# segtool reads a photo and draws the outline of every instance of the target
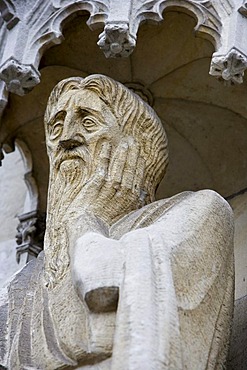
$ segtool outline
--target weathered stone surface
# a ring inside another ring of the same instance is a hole
[[[228,82],[233,84],[238,83],[242,83],[243,81],[244,72],[247,67],[247,57],[242,55],[237,49],[232,49],[227,55],[219,56],[215,56],[212,61],[210,71],[210,75],[217,76],[223,80],[227,83]]]
[[[70,366],[87,369],[135,370],[142,369],[221,369],[225,362],[228,346],[232,312],[233,294],[233,221],[230,206],[214,191],[189,192],[178,194],[171,198],[155,202],[155,191],[165,171],[168,160],[167,140],[162,124],[152,109],[122,85],[102,75],[96,75],[85,78],[73,78],[60,82],[53,91],[49,100],[45,118],[48,152],[50,160],[50,176],[45,254],[45,264],[41,253],[36,262],[32,261],[10,282],[8,295],[3,291],[3,315],[2,332],[6,333],[1,339],[1,364],[14,370],[27,367],[53,369]],[[8,302],[8,317],[6,317],[6,302]]]
[[[234,212],[235,226],[235,235],[234,239],[235,251],[235,263],[236,267],[235,282],[235,299],[238,300],[246,296],[247,290],[247,265],[245,256],[247,247],[247,213],[246,209],[247,203],[247,193],[245,192],[229,200]]]
[[[234,316],[234,322],[232,335],[231,339],[231,343],[228,363],[227,370],[245,370],[247,361],[247,353],[246,346],[242,343],[246,343],[247,337],[247,319],[246,310],[247,300],[247,296],[243,296],[235,301]]]
[[[24,205],[26,196],[26,189],[23,177],[25,172],[23,164],[21,158],[20,153],[17,151],[6,156],[5,160],[0,170],[1,171],[0,192],[3,195],[0,200],[0,208],[2,211],[1,225],[0,238],[0,242],[11,239],[14,239],[18,222],[17,214],[19,214],[23,212]]]
[[[21,254],[27,253],[29,259],[35,258],[43,249],[44,238],[45,230],[45,214],[37,211],[32,211],[18,216],[19,221],[20,221],[17,227],[16,242],[18,244],[17,251],[17,260],[19,263]]]
[[[0,194],[2,195],[0,200],[1,218],[0,241],[0,259],[1,263],[0,274],[0,287],[2,287],[14,273],[24,266],[26,257],[22,258],[19,265],[16,261],[16,244],[14,239],[18,222],[17,215],[23,212],[24,205],[27,191],[23,178],[25,172],[20,154],[17,149],[14,153],[7,155],[0,170],[1,174],[0,185]]]
[[[231,337],[229,359],[227,369],[231,370],[240,369],[245,369],[246,365],[247,353],[246,346],[242,344],[247,342],[247,317],[246,313],[247,295],[246,297],[247,289],[247,268],[246,259],[247,237],[247,215],[246,211],[247,193],[243,192],[242,194],[239,194],[229,200],[234,212],[235,226],[234,246],[235,264],[235,301],[232,336]]]
[[[8,239],[10,240],[1,241],[0,244],[0,259],[1,263],[0,278],[0,288],[1,288],[8,283],[9,279],[19,270],[26,264],[27,256],[28,255],[22,255],[19,261],[19,263],[17,263],[16,258],[16,243],[14,239]]]

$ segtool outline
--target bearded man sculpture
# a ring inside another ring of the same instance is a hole
[[[50,159],[50,176],[44,260],[42,254],[14,277],[7,292],[2,292],[1,309],[2,329],[0,352],[1,364],[9,369],[57,369],[170,370],[188,369],[193,370],[222,369],[227,356],[233,304],[233,221],[231,209],[225,200],[213,191],[185,192],[164,200],[155,201],[155,191],[164,174],[168,161],[167,139],[162,124],[153,110],[136,95],[119,83],[101,75],[93,75],[86,78],[71,78],[60,82],[54,89],[49,99],[45,119],[48,154]]]

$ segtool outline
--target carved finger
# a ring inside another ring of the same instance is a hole
[[[114,156],[109,172],[110,180],[113,186],[116,187],[122,182],[123,173],[126,161],[128,150],[128,145],[127,141],[122,141],[119,145]]]
[[[144,195],[140,194],[143,187],[143,183],[145,167],[145,160],[140,156],[139,155],[137,162],[135,176],[134,178],[132,191],[141,195],[142,196]]]
[[[103,181],[106,180],[107,175],[108,171],[109,161],[111,150],[111,144],[108,142],[104,141],[102,144],[100,153],[99,154],[98,159],[98,163],[96,167],[95,174],[93,181],[93,183],[98,184],[102,184]]]
[[[123,173],[122,182],[121,186],[128,189],[134,190],[134,183],[135,175],[137,170],[137,166],[139,154],[139,146],[133,141],[135,140],[131,140],[129,143],[129,148],[125,165]]]
[[[101,202],[107,205],[107,203],[109,203],[115,194],[117,190],[116,189],[111,182],[107,181],[109,182],[105,182],[98,196],[98,200],[100,204]]]

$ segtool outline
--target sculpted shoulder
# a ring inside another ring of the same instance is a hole
[[[221,195],[214,191],[209,189],[201,190],[194,192],[190,191],[181,193],[174,196],[170,198],[162,200],[155,202],[161,207],[169,202],[172,208],[175,205],[179,207],[187,206],[191,205],[193,211],[198,210],[208,213],[206,212],[218,213],[218,212],[227,214],[233,218],[233,212],[229,204]]]
[[[109,235],[115,239],[119,239],[124,233],[141,228],[147,227],[156,226],[162,222],[162,227],[167,223],[167,227],[171,223],[178,226],[179,225],[184,227],[189,221],[193,222],[197,228],[210,220],[210,224],[217,223],[228,225],[232,230],[233,226],[233,212],[227,201],[215,191],[206,189],[195,192],[188,191],[177,194],[169,198],[158,200],[138,210],[131,212],[112,226]]]
[[[183,192],[169,199],[171,203],[170,207],[162,213],[157,221],[165,221],[172,217],[177,226],[180,225],[193,224],[194,231],[207,225],[207,228],[214,228],[216,232],[226,228],[233,230],[234,227],[233,212],[228,202],[220,195],[215,191],[206,189],[195,192]],[[159,201],[159,206],[161,209],[168,200]]]
[[[186,202],[190,202],[191,204],[192,210],[196,217],[197,213],[204,221],[207,219],[209,223],[213,224],[213,223],[217,224],[226,226],[234,228],[233,224],[234,224],[233,210],[227,201],[219,194],[212,190],[206,189],[195,192],[191,192],[189,197]]]
[[[210,205],[217,205],[226,209],[231,213],[233,213],[231,208],[229,204],[220,194],[213,190],[209,189],[203,189],[205,190],[201,190],[194,192],[190,192],[198,202],[201,201],[206,205],[207,203],[210,207]]]

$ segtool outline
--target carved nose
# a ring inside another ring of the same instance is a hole
[[[82,145],[83,143],[83,141],[81,140],[79,140],[71,138],[66,140],[61,140],[59,141],[59,145],[64,149],[69,150],[77,147]]]

